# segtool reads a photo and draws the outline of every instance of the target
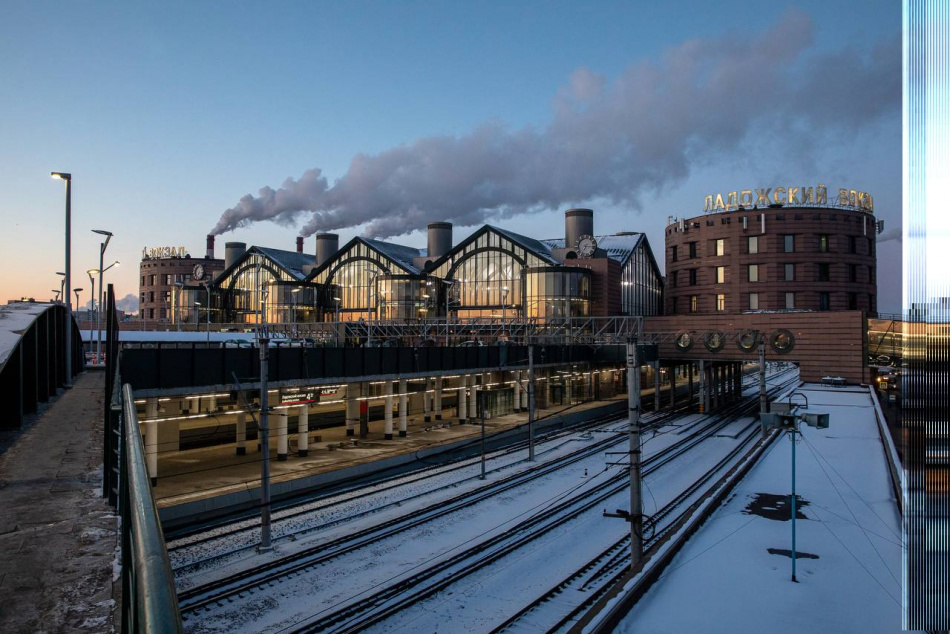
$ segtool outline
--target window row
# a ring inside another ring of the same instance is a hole
[[[835,281],[854,283],[876,283],[875,267],[855,264],[846,264],[816,263],[812,265],[801,263],[787,263],[778,265],[779,276],[772,279],[782,281],[807,281],[799,275],[801,270],[811,268],[814,272],[809,281],[828,282],[832,281],[832,271],[841,271],[843,268],[846,275],[839,276]],[[745,280],[753,283],[768,281],[765,264],[745,264],[746,273]],[[726,266],[717,266],[712,268],[712,278],[715,284],[726,284]],[[687,269],[685,282],[690,286],[698,286],[698,269]],[[679,288],[681,271],[673,271],[670,276],[670,288]],[[861,279],[860,269],[867,269],[867,279]],[[771,266],[776,269],[776,264]]]
[[[851,254],[859,254],[859,236],[832,236],[831,234],[817,234],[813,250],[822,253],[841,252]],[[802,247],[801,242],[805,234],[780,234],[780,249],[786,253],[795,253]],[[762,235],[744,236],[745,247],[744,254],[756,254],[762,252],[765,246]],[[727,237],[710,241],[709,252],[717,257],[727,255]],[[698,255],[698,241],[686,243],[688,250],[688,259],[696,259]],[[874,249],[875,241],[873,237],[862,238],[866,243],[868,249],[860,254],[874,255]],[[671,245],[671,262],[679,261],[679,245]],[[841,238],[847,238],[845,246],[834,244],[836,237],[840,243]]]
[[[794,292],[790,291],[777,294],[774,305],[767,305],[765,293],[757,293],[753,292],[744,294],[745,305],[737,308],[728,305],[726,294],[716,294],[710,297],[713,308],[716,312],[755,310],[773,310],[811,308],[816,308],[821,311],[832,311],[832,296],[838,296],[842,300],[836,308],[850,310],[867,309],[873,312],[875,308],[873,294],[867,294],[867,303],[862,305],[861,300],[864,295],[853,292],[843,293],[817,292],[817,305],[801,305],[801,298],[810,293]],[[684,309],[690,313],[699,313],[701,306],[701,296],[693,295],[684,298],[672,297],[671,314],[680,314]],[[681,299],[685,300],[685,305],[680,303]]]

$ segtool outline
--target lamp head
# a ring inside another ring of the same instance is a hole
[[[58,179],[66,181],[71,181],[71,174],[63,172],[51,172],[51,178]]]
[[[104,230],[93,229],[92,232],[109,237],[110,237],[114,234],[113,233],[108,231]]]

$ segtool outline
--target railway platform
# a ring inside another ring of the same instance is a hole
[[[0,449],[0,569],[0,632],[80,631],[103,632],[115,630],[113,576],[118,538],[116,517],[101,493],[103,372],[87,372],[76,377],[73,389],[63,392],[21,429],[8,435]]]
[[[824,430],[801,425],[796,458],[797,581],[791,581],[792,526],[789,499],[792,470],[790,438],[786,434],[778,438],[725,502],[673,558],[668,567],[614,629],[618,632],[667,631],[793,632],[810,631],[900,632],[901,628],[901,516],[895,478],[900,466],[877,400],[866,388],[843,388],[806,384],[796,390],[808,400],[808,411],[830,413],[830,426]]]
[[[369,437],[361,439],[346,435],[346,428],[342,425],[313,432],[307,457],[296,456],[295,434],[289,435],[290,449],[287,461],[278,461],[276,457],[276,440],[271,436],[271,485],[286,483],[292,487],[294,481],[346,469],[370,468],[372,463],[423,452],[430,452],[469,441],[477,441],[481,434],[481,423],[460,425],[447,409],[445,419],[425,422],[423,415],[407,416],[407,436],[384,440],[384,420],[369,420]],[[233,443],[159,455],[159,477],[153,491],[164,520],[172,515],[166,509],[256,489],[260,484],[260,454],[257,441],[247,441],[247,455],[236,455]],[[611,398],[568,405],[558,405],[536,411],[539,429],[561,417],[608,409],[621,411],[626,400],[626,394]],[[486,434],[490,435],[527,425],[527,413],[501,415],[485,421]]]

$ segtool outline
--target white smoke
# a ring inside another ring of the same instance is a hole
[[[211,233],[218,234],[262,220],[291,225],[310,212],[300,235],[366,225],[363,233],[374,238],[405,234],[431,221],[447,220],[468,227],[493,218],[565,206],[600,199],[637,209],[640,195],[687,178],[692,164],[726,159],[738,149],[754,152],[782,151],[782,144],[769,145],[773,134],[794,138],[796,151],[805,151],[834,132],[844,135],[899,109],[901,92],[900,40],[879,43],[866,54],[848,49],[829,55],[808,54],[814,32],[810,17],[794,9],[758,37],[731,36],[709,40],[693,39],[665,52],[659,60],[634,64],[612,82],[586,69],[577,70],[554,98],[552,121],[545,127],[510,130],[498,123],[484,124],[465,136],[432,136],[373,155],[357,154],[343,176],[330,186],[319,168],[308,170],[297,180],[288,178],[278,190],[265,186],[256,197],[249,194],[224,213]]]

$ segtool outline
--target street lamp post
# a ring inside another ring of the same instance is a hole
[[[99,302],[98,300],[99,309],[97,312],[97,359],[97,364],[101,358],[101,316],[100,318],[103,291],[102,276],[104,272],[103,265],[103,259],[105,251],[113,234],[109,231],[93,229],[92,232],[105,236],[105,241],[100,244],[99,273]]]
[[[175,281],[174,285],[176,288],[175,295],[173,299],[173,304],[172,308],[173,312],[173,317],[176,322],[176,331],[180,332],[181,328],[181,297],[183,293],[183,288],[184,284],[180,281]]]
[[[198,322],[199,311],[201,304],[197,300],[194,304],[195,310],[194,309],[195,331],[196,333],[200,332]]]
[[[210,283],[206,282],[204,285],[206,289],[207,296],[206,317],[206,345],[210,346],[210,322],[211,306]]]
[[[67,316],[65,323],[66,330],[65,335],[65,387],[70,388],[72,384],[72,309],[69,297],[71,260],[71,174],[63,172],[51,172],[51,177],[65,181],[66,196],[65,207],[65,250],[64,297]]]
[[[373,299],[374,295],[372,292],[374,289],[376,281],[379,271],[377,271],[372,274],[371,279],[367,286],[367,347],[372,343],[372,321]]]
[[[65,291],[65,272],[57,272],[56,274],[62,277],[61,282],[59,293],[59,296],[62,297],[64,302],[68,300],[67,294]]]
[[[95,293],[96,283],[94,275],[100,271],[97,269],[88,269],[87,274],[91,283],[91,291],[90,296],[91,310],[96,312],[96,295]],[[98,358],[96,362],[98,364]]]

